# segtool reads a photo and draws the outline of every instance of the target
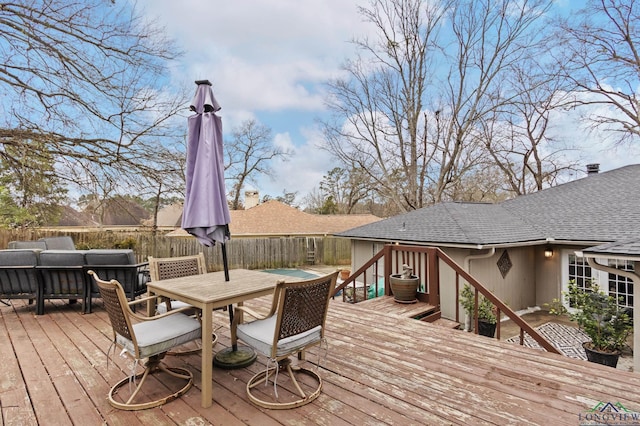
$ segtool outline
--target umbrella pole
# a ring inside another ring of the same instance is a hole
[[[224,243],[221,243],[221,249],[222,253],[223,265],[225,277],[225,281],[228,282],[230,281],[229,272],[228,261],[226,247],[226,243],[222,242]],[[233,305],[229,305],[228,307],[230,326],[233,321]]]
[[[214,357],[214,367],[225,369],[230,369],[243,368],[252,364],[257,359],[257,354],[252,348],[244,346],[240,348],[235,343],[231,348],[227,348],[217,352],[217,353]],[[225,276],[225,281],[230,281],[226,244],[223,242],[221,246]],[[233,323],[233,305],[228,305],[230,325]]]

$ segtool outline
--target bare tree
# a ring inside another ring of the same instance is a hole
[[[594,112],[592,108],[587,118],[595,125],[617,134],[617,140],[621,142],[631,140],[640,135],[640,100],[638,96],[638,86],[640,82],[640,30],[637,25],[640,20],[640,2],[633,0],[590,0],[585,8],[561,24],[558,39],[563,36],[559,59],[567,79],[573,82],[579,94],[576,98],[576,105],[601,105],[607,107]]]
[[[353,164],[368,174],[382,197],[390,199],[402,210],[422,207],[426,174],[425,151],[422,143],[420,119],[432,70],[430,58],[435,54],[438,29],[449,5],[419,0],[374,0],[368,8],[360,8],[360,14],[377,30],[376,38],[355,40],[362,53],[359,57],[344,66],[349,78],[329,81],[330,96],[328,105],[335,115],[335,122],[324,122],[325,134],[330,150],[346,165]]]
[[[231,209],[235,210],[239,208],[240,204],[241,191],[245,184],[250,182],[257,184],[258,176],[271,177],[276,173],[270,166],[270,161],[277,158],[286,159],[290,156],[289,152],[278,147],[273,144],[271,128],[252,119],[244,121],[238,128],[233,130],[233,140],[225,146],[225,156],[227,160],[225,164],[225,176],[232,182],[231,189]]]
[[[501,108],[496,110],[493,119],[485,120],[483,124],[484,139],[491,161],[486,168],[496,167],[501,173],[502,178],[499,182],[500,190],[508,192],[512,196],[521,195],[541,190],[554,184],[563,173],[576,169],[578,165],[576,160],[571,160],[567,153],[573,149],[563,141],[551,139],[549,129],[552,123],[552,113],[570,105],[571,101],[563,87],[564,81],[552,64],[539,62],[547,51],[532,49],[530,58],[517,63],[510,67],[512,71],[503,82],[515,96]]]
[[[345,164],[356,164],[368,174],[382,197],[391,200],[402,210],[416,209],[431,203],[453,198],[460,190],[465,174],[473,173],[486,155],[482,132],[483,122],[495,117],[495,111],[512,100],[514,94],[503,90],[502,83],[512,64],[521,59],[526,46],[539,40],[542,20],[552,4],[552,0],[514,1],[479,1],[373,0],[369,9],[360,9],[365,19],[376,28],[377,39],[356,41],[362,52],[357,60],[346,63],[347,78],[330,82],[331,97],[327,103],[335,115],[332,122],[325,122],[325,132],[329,149]]]
[[[128,187],[127,177],[138,173],[141,158],[150,158],[162,149],[163,142],[177,137],[175,128],[169,120],[183,108],[187,98],[184,89],[172,94],[160,93],[167,62],[175,59],[180,53],[172,42],[164,37],[160,29],[142,21],[129,2],[110,2],[99,0],[18,0],[0,4],[0,37],[3,41],[0,59],[0,107],[3,111],[0,127],[0,155],[7,163],[18,162],[5,147],[22,147],[30,141],[37,141],[43,156],[54,157],[59,178],[73,183],[80,170],[88,167],[103,179],[110,179],[124,187]]]

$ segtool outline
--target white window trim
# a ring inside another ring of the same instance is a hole
[[[561,271],[561,293],[562,303],[571,313],[575,310],[569,307],[567,302],[565,299],[564,294],[568,292],[569,278],[569,255],[575,255],[575,250],[566,249],[561,251],[561,264],[562,262]],[[609,272],[591,268],[592,274],[592,278],[594,278],[600,289],[609,295]],[[609,259],[605,257],[595,257],[596,262],[604,265],[608,264]]]
[[[569,291],[569,255],[575,255],[575,250],[570,250],[566,249],[562,251],[562,259],[561,294],[563,306],[568,309],[569,313],[575,311],[575,309],[570,307],[564,295]],[[591,267],[592,277],[596,282],[604,291],[608,291],[608,286],[602,287],[602,283],[608,283],[608,273],[592,268]],[[597,261],[601,263],[607,259],[597,258]]]

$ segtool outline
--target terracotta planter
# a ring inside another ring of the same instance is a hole
[[[586,342],[582,344],[585,351],[588,361],[616,368],[621,353],[620,351],[612,352],[602,352],[591,348],[591,342]]]
[[[394,300],[399,303],[417,303],[417,291],[419,284],[419,276],[413,275],[409,278],[402,278],[401,274],[392,274],[390,277],[390,284],[391,290],[394,296]]]
[[[344,280],[348,279],[351,273],[352,272],[348,269],[343,269],[341,270],[340,271],[340,279],[344,281]]]

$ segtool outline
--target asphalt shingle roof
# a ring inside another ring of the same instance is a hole
[[[245,210],[230,210],[230,217],[231,221],[229,225],[230,231],[232,237],[270,236],[275,235],[283,236],[294,235],[300,236],[311,235],[330,235],[347,229],[381,220],[376,216],[369,214],[339,215],[321,215],[305,213],[295,208],[275,200],[271,200]],[[167,235],[172,236],[189,236],[187,232],[182,229],[178,229]]]
[[[596,255],[601,254],[605,255],[624,256],[636,257],[640,256],[640,238],[636,239],[618,242],[604,244],[582,250],[585,253],[594,254]]]
[[[352,238],[428,243],[478,245],[509,244],[550,240],[560,241],[608,242],[640,237],[640,165],[631,165],[617,169],[596,174],[537,192],[495,204],[448,202],[442,203],[342,232],[336,235]]]

